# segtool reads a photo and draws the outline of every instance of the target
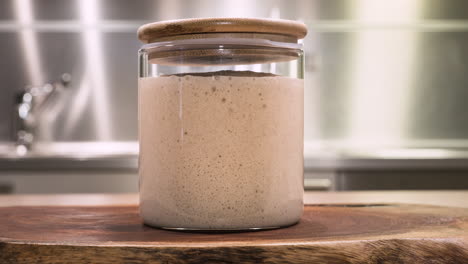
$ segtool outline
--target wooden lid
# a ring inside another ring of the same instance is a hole
[[[138,37],[142,42],[147,43],[157,42],[161,39],[167,40],[168,37],[173,37],[183,35],[217,33],[254,33],[280,35],[290,37],[297,39],[301,39],[305,37],[307,33],[306,25],[302,23],[289,20],[271,19],[245,18],[191,18],[193,19],[171,20],[145,24],[138,29]]]

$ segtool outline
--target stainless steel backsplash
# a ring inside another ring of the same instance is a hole
[[[136,29],[143,23],[160,20],[193,17],[234,16],[257,17],[270,17],[301,20],[308,24],[310,32],[305,40],[306,60],[306,141],[311,142],[332,142],[360,146],[368,144],[408,146],[412,145],[429,146],[438,144],[456,146],[463,145],[468,138],[468,119],[466,103],[468,96],[468,2],[461,0],[401,0],[389,1],[367,0],[342,1],[336,0],[227,1],[211,0],[192,1],[174,0],[170,1],[84,0],[2,0],[0,4],[0,142],[13,140],[12,131],[15,93],[29,85],[38,85],[58,79],[62,73],[70,73],[72,77],[71,87],[61,95],[61,100],[42,116],[38,130],[38,141],[124,141],[137,139],[137,51],[140,45],[136,37]]]

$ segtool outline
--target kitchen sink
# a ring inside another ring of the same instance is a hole
[[[121,193],[134,192],[138,191],[138,178],[137,174],[138,158],[138,142],[59,142],[57,143],[35,143],[32,149],[26,152],[11,143],[0,144],[0,193]]]
[[[71,142],[39,143],[39,142],[34,144],[30,150],[26,150],[23,146],[17,146],[12,143],[6,143],[0,144],[0,169],[49,169],[96,168],[129,169],[136,170],[138,162],[138,142]]]

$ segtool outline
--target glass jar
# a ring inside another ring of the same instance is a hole
[[[140,186],[140,213],[145,223],[151,226],[168,229],[187,230],[235,230],[268,229],[288,226],[298,222],[303,212],[303,56],[302,45],[297,42],[305,36],[307,31],[303,23],[284,20],[219,18],[189,19],[153,23],[142,26],[138,31],[139,39],[145,43],[139,51],[139,131],[140,153],[139,166]]]

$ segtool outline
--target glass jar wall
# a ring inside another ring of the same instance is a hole
[[[140,209],[145,223],[157,227],[173,229],[204,230],[242,230],[275,228],[295,224],[301,217],[303,206],[303,53],[297,41],[306,34],[304,24],[289,21],[253,19],[193,19],[156,23],[143,26],[139,31],[140,40],[148,42],[139,52],[139,75]],[[181,31],[188,30],[189,34],[167,33],[171,26]],[[229,23],[234,26],[226,28]]]

